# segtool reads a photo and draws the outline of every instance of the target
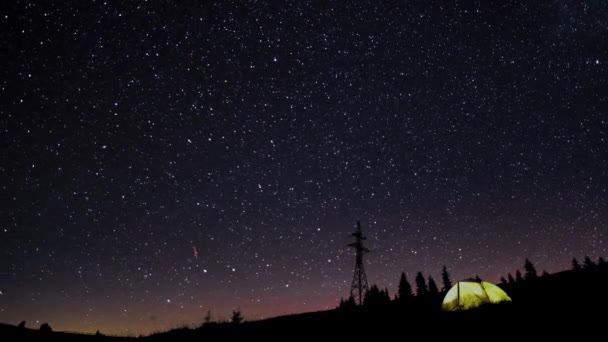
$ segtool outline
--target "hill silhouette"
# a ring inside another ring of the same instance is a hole
[[[208,340],[247,338],[258,340],[279,340],[334,337],[347,338],[379,338],[393,336],[409,337],[414,336],[455,338],[484,337],[517,338],[558,336],[565,333],[583,336],[602,333],[605,316],[604,310],[608,305],[608,267],[604,264],[592,268],[571,270],[541,276],[502,286],[514,302],[495,305],[490,305],[473,310],[458,312],[440,312],[443,293],[434,297],[404,301],[396,300],[370,306],[360,306],[277,317],[263,320],[238,323],[207,323],[196,329],[183,328],[155,334],[138,339],[157,341],[189,339]],[[4,341],[8,337],[16,340],[56,338],[63,341],[80,340],[100,340],[125,341],[133,338],[113,337],[43,331],[2,324],[0,328],[0,336]]]

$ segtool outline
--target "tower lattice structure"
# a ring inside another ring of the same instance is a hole
[[[356,232],[352,233],[351,236],[355,237],[355,242],[348,244],[349,247],[353,247],[356,252],[356,260],[354,273],[351,288],[350,295],[355,299],[355,303],[359,305],[363,304],[363,296],[369,287],[363,264],[363,255],[369,252],[369,249],[364,246],[362,242],[366,239],[361,230],[360,221],[357,221],[357,228]]]

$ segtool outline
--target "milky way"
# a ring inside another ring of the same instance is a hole
[[[240,308],[246,319],[333,308],[349,294],[354,264],[354,252],[346,247],[359,218],[371,252],[365,256],[368,279],[394,294],[401,270],[412,279],[417,270],[438,278],[444,264],[456,280],[477,275],[492,282],[521,267],[528,256],[540,271],[554,272],[568,267],[572,257],[607,255],[608,243],[608,7],[604,1],[371,1],[206,1],[184,4],[155,1],[3,1],[0,7],[1,90],[0,124],[1,132],[0,322],[16,324],[24,319],[31,328],[48,321],[52,329],[139,335],[183,325],[199,325],[210,309],[213,320],[226,320],[233,309]]]

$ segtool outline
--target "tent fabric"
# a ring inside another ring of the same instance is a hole
[[[484,304],[505,302],[506,301],[511,301],[511,298],[501,289],[497,286],[488,282],[482,281],[459,281],[448,291],[443,301],[442,306],[442,311],[449,311],[466,310],[478,307]]]

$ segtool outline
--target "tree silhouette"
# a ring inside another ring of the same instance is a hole
[[[366,306],[380,306],[385,304],[390,303],[390,298],[388,293],[388,289],[380,290],[376,285],[372,285],[366,292],[364,298],[363,304]]]
[[[515,282],[515,280],[511,274],[512,273],[508,273],[508,283],[510,284],[514,284]]]
[[[444,265],[443,264],[442,275],[443,291],[446,292],[452,287],[452,284],[449,273],[448,274],[447,267]]]
[[[518,270],[516,270],[515,280],[518,284],[519,283],[523,281],[523,278],[521,272]]]
[[[606,261],[601,255],[598,259],[597,265],[606,265]]]
[[[482,280],[477,274],[474,279],[478,282],[481,282]]]
[[[352,308],[356,306],[356,304],[355,300],[353,296],[349,296],[347,300],[345,300],[342,298],[341,297],[340,303],[338,307],[340,309],[348,309]]]
[[[544,278],[550,275],[549,274],[546,270],[543,270],[542,274],[541,275],[542,278]]]
[[[572,263],[572,269],[575,270],[580,270],[581,268],[580,264],[576,258],[574,257],[573,256]]]
[[[239,324],[243,322],[244,320],[244,319],[240,310],[240,309],[236,310],[233,310],[230,321],[234,324]]]
[[[210,308],[204,318],[204,324],[208,324],[210,323],[212,319],[211,311]]]
[[[40,332],[45,333],[50,333],[53,331],[48,323],[43,323],[42,325],[41,323],[40,329],[39,327]]]
[[[410,299],[412,296],[412,289],[410,284],[408,281],[404,272],[402,272],[401,275],[398,288],[398,297],[397,297],[400,301],[404,301]]]
[[[527,258],[526,257],[524,265],[525,273],[525,279],[528,280],[532,280],[537,278],[537,272],[532,262]]]
[[[436,284],[436,283],[432,277],[432,276],[429,275],[428,280],[428,287],[429,295],[433,296],[437,296],[439,292],[438,288]]]
[[[18,326],[20,328],[25,328],[26,324],[26,321],[21,321]]]
[[[423,272],[418,272],[416,276],[415,282],[417,287],[416,294],[418,297],[422,297],[428,295],[428,290],[427,286],[426,281],[422,273]]]
[[[595,263],[591,260],[589,256],[585,256],[584,259],[583,264],[583,268],[588,269],[593,268],[595,265]]]
[[[500,285],[501,287],[505,287],[507,285],[507,281],[504,277],[503,275],[500,279]]]

